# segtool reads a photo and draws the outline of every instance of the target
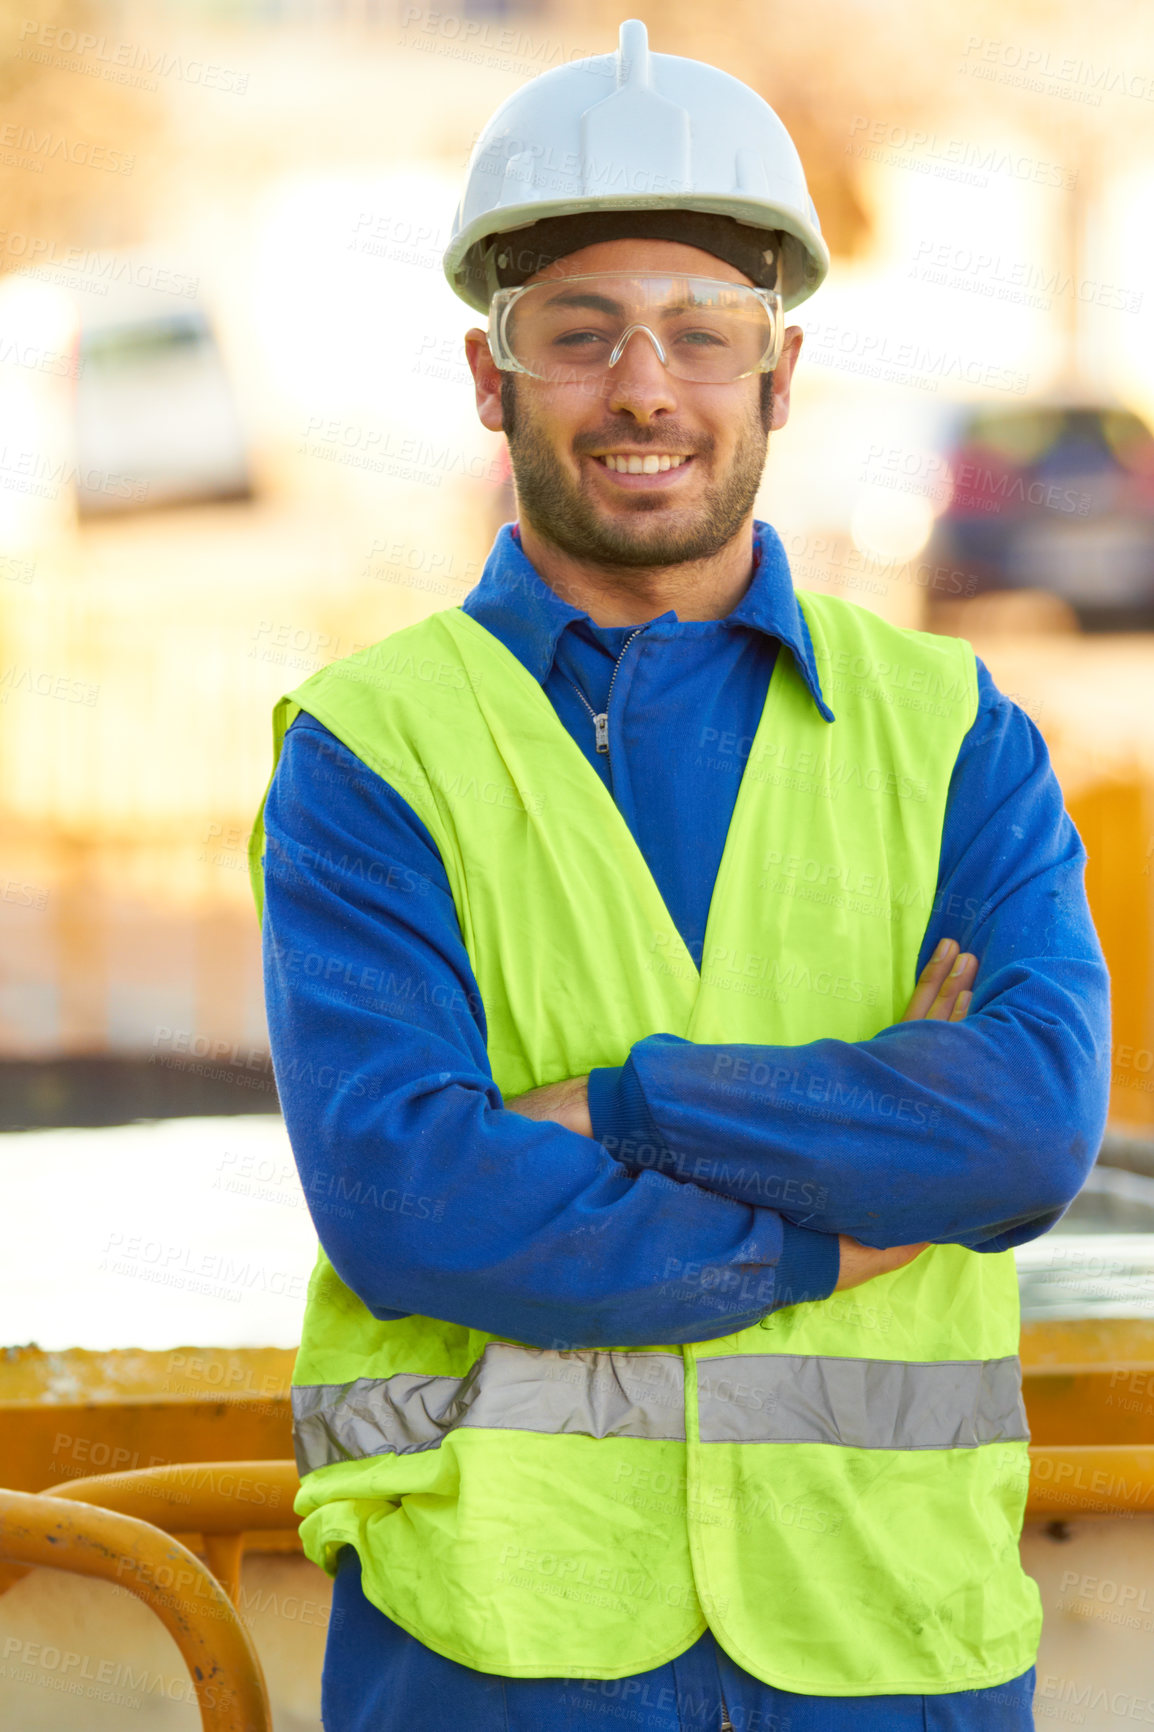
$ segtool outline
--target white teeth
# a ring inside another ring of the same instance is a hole
[[[643,458],[633,455],[622,455],[606,454],[602,460],[612,470],[624,473],[655,473],[678,467],[687,460],[685,456],[670,457],[666,455],[650,454]]]

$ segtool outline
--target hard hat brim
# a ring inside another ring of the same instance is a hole
[[[446,250],[443,261],[446,278],[456,294],[475,310],[485,315],[498,284],[487,258],[490,243],[498,237],[523,230],[547,218],[614,211],[692,211],[724,215],[757,230],[774,229],[783,236],[779,288],[786,311],[802,303],[819,287],[829,270],[829,252],[818,230],[799,223],[795,214],[759,198],[691,196],[637,198],[626,195],[584,199],[532,200],[485,213],[461,231]]]

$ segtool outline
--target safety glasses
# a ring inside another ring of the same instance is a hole
[[[727,383],[777,368],[785,330],[782,300],[778,293],[749,285],[695,276],[610,272],[547,280],[497,291],[490,304],[488,338],[495,366],[556,384],[593,384],[620,361],[632,336],[642,333],[652,343],[661,362],[674,377],[698,383]]]

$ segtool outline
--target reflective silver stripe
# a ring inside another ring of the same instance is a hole
[[[350,1459],[434,1449],[453,1431],[462,1428],[685,1441],[683,1360],[676,1354],[595,1351],[555,1352],[492,1342],[464,1378],[399,1373],[387,1379],[359,1379],[344,1385],[296,1386],[292,1392],[295,1446],[300,1473]],[[906,1450],[968,1448],[995,1442],[1029,1440],[1017,1356],[988,1361],[903,1362],[817,1356],[737,1355],[697,1361],[699,1428],[702,1443],[823,1443],[855,1448]]]
[[[408,1453],[436,1447],[456,1428],[473,1428],[685,1441],[683,1360],[679,1354],[595,1351],[556,1352],[491,1342],[464,1378],[401,1373],[386,1379],[359,1379],[348,1384],[293,1387],[294,1444],[301,1473],[344,1460],[386,1453]]]
[[[703,1443],[823,1443],[855,1448],[909,1450],[967,1448],[997,1442],[1028,1440],[1029,1434],[1022,1397],[1020,1363],[1016,1356],[987,1361],[902,1362],[850,1358],[753,1355],[698,1360],[699,1434]]]

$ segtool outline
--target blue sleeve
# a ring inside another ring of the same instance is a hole
[[[887,1246],[921,1241],[957,1243],[981,1251],[1003,1250],[1047,1231],[1077,1193],[1094,1161],[1105,1123],[1109,1088],[1109,979],[1084,892],[1085,850],[1065,809],[1044,741],[1027,715],[998,690],[979,660],[979,707],[954,767],[948,796],[937,893],[918,963],[919,974],[941,937],[951,937],[980,960],[971,1009],[962,1023],[913,1022],[896,1025],[859,1044],[824,1040],[800,1046],[706,1046],[660,1033],[634,1046],[624,1067],[594,1071],[588,1088],[594,1135],[632,1171],[654,1169],[732,1198],[769,1204],[797,1223]]]
[[[631,1174],[593,1139],[506,1111],[488,1065],[484,1012],[442,863],[429,833],[405,801],[311,717],[301,715],[290,728],[266,804],[265,984],[274,1067],[290,1139],[318,1236],[340,1277],[381,1320],[419,1312],[550,1349],[707,1340],[755,1322],[776,1306],[826,1296],[837,1278],[837,1241],[783,1221],[774,1209],[723,1199],[655,1173]]]

